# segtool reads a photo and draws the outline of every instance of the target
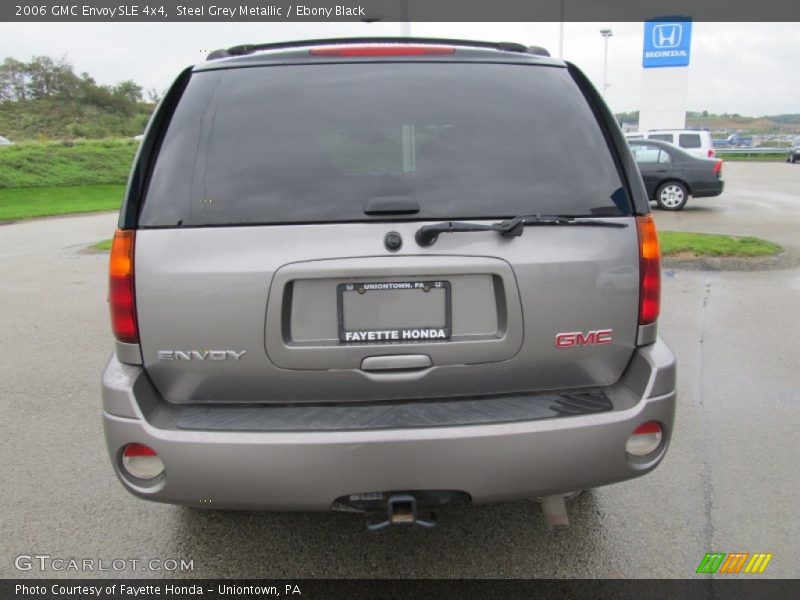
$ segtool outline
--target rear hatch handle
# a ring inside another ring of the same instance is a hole
[[[509,220],[491,224],[482,224],[454,221],[449,221],[421,226],[414,236],[418,244],[423,247],[428,247],[434,244],[441,233],[469,232],[480,231],[495,231],[506,237],[517,237],[521,236],[526,226],[577,226],[627,228],[627,223],[590,218],[567,217],[555,215],[522,215]]]
[[[361,370],[368,371],[386,371],[401,370],[424,369],[432,366],[432,361],[430,356],[422,354],[408,354],[404,355],[390,355],[372,356],[364,358],[361,365]]]

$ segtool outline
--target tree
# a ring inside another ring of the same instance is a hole
[[[115,95],[120,96],[134,103],[142,102],[143,98],[143,88],[131,80],[126,80],[114,86],[113,91]]]
[[[49,57],[43,56],[36,56],[26,65],[28,98],[37,99],[47,98],[71,93],[75,91],[77,80],[72,67],[64,57],[56,61]]]
[[[13,100],[23,100],[27,98],[27,81],[28,77],[26,64],[9,57],[8,56],[0,67],[0,101]]]
[[[148,100],[150,103],[157,104],[161,99],[161,95],[156,88],[152,87],[147,90]]]
[[[134,81],[128,80],[112,85],[101,85],[87,73],[76,74],[72,65],[64,58],[37,56],[28,61],[20,61],[10,57],[0,62],[0,130],[5,136],[17,139],[28,139],[42,137],[90,137],[131,136],[141,132],[152,110],[152,106],[143,102],[143,88]]]

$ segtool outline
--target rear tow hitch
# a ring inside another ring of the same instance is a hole
[[[407,494],[396,494],[389,497],[387,501],[387,512],[386,519],[376,522],[367,522],[367,529],[370,531],[378,531],[393,525],[415,525],[427,528],[432,528],[436,526],[438,520],[436,511],[428,509],[424,510],[426,518],[421,518],[418,508],[417,500],[413,495]]]

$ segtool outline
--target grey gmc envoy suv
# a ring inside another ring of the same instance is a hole
[[[112,248],[109,299],[116,348],[102,375],[103,416],[109,456],[123,487],[143,499],[209,508],[285,510],[357,510],[369,514],[376,529],[391,523],[433,524],[426,511],[451,502],[491,502],[533,496],[556,502],[570,492],[626,480],[649,472],[663,459],[670,439],[676,399],[674,355],[657,334],[660,288],[658,242],[641,176],[615,119],[584,75],[573,65],[519,44],[409,38],[361,38],[240,46],[213,52],[208,62],[183,71],[155,111],[134,163]]]

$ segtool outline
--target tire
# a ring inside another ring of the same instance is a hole
[[[660,185],[656,193],[656,201],[660,209],[671,211],[679,211],[685,206],[689,195],[688,190],[684,184],[676,181],[669,181]]]

